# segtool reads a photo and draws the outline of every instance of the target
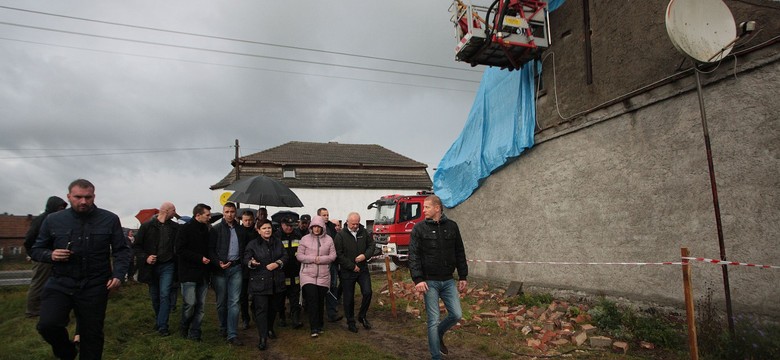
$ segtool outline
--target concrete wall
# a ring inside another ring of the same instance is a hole
[[[470,199],[446,213],[460,224],[469,259],[496,260],[595,262],[645,262],[680,261],[680,247],[688,247],[695,257],[719,258],[719,249],[697,96],[692,75],[675,82],[579,118],[565,130],[552,130],[536,134],[537,146],[489,177]],[[731,60],[705,79],[704,92],[723,222],[727,259],[736,261],[780,265],[780,148],[780,46],[776,44],[757,55],[740,59],[736,67]],[[683,298],[680,266],[534,265],[471,263],[470,270],[474,275],[503,280],[518,280],[534,285],[616,295],[679,305]],[[780,316],[780,269],[763,270],[739,266],[729,268],[732,298],[735,308]],[[721,267],[699,262],[693,266],[694,294],[701,298],[709,285],[714,288],[715,301],[723,299]]]

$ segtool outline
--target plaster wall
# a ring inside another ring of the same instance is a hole
[[[603,118],[561,136],[537,135],[537,145],[486,179],[482,185],[467,201],[446,213],[460,225],[469,259],[568,262],[647,262],[680,261],[680,247],[688,247],[694,257],[719,258],[719,247],[697,94],[692,75],[594,114],[582,122]],[[771,58],[766,64],[741,71],[736,75],[704,76],[704,94],[721,210],[727,260],[780,266],[780,158],[780,65],[776,50],[770,50]],[[574,289],[680,305],[683,299],[681,268],[676,265],[561,265],[491,264],[470,262],[470,273],[479,276],[555,288]],[[780,315],[780,270],[733,266],[728,268],[734,310]],[[723,301],[721,267],[702,262],[693,264],[694,296],[703,297],[708,287],[713,288],[715,301]]]

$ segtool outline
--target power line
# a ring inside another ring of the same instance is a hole
[[[234,38],[188,32],[166,29],[136,25],[93,19],[65,15],[25,9],[6,6],[0,6],[0,8],[43,15],[105,24],[147,30],[206,38],[246,43],[306,51],[361,58],[402,63],[416,65],[481,73],[481,70],[475,70],[449,66],[430,64],[404,60],[364,55],[310,48],[286,45]]]
[[[270,69],[258,67],[246,66],[191,60],[136,54],[124,52],[110,51],[63,45],[40,42],[25,40],[0,37],[0,40],[19,42],[40,45],[103,53],[138,57],[170,61],[177,61],[181,62],[215,66],[254,70],[289,74],[330,78],[374,83],[405,86],[443,90],[474,93],[474,90],[464,90],[441,87],[384,81],[364,79],[359,78],[329,75]]]
[[[103,153],[83,154],[67,154],[45,155],[14,156],[4,157],[0,157],[0,160],[30,159],[45,158],[81,157],[100,156],[123,155],[143,154],[185,151],[196,151],[233,148],[230,146],[224,146],[222,147],[190,148],[162,149],[147,149],[127,150]],[[111,149],[0,149],[0,151],[15,151],[28,150],[51,151],[61,151],[65,150],[82,151],[111,151]]]
[[[94,34],[29,25],[0,21],[0,24],[5,25],[54,32],[113,40],[160,46],[177,48],[190,50],[203,51],[226,54],[276,60],[297,62],[309,64],[338,67],[370,71],[382,72],[395,74],[416,76],[456,81],[474,83],[480,83],[478,81],[424,74],[412,73],[406,72],[349,65],[333,64],[324,62],[294,59],[279,57],[222,50],[180,45],[141,40]]]

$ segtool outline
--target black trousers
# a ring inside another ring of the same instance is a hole
[[[371,282],[370,273],[367,271],[362,271],[358,273],[352,272],[345,272],[342,268],[341,275],[341,283],[344,308],[344,314],[348,323],[355,324],[354,309],[355,299],[354,301],[355,288],[356,282],[360,287],[362,298],[361,305],[358,314],[358,318],[362,318],[366,317],[372,296]]]
[[[324,326],[324,309],[325,299],[329,288],[324,286],[320,286],[313,284],[306,284],[302,286],[302,291],[307,307],[307,312],[311,331],[322,330]]]
[[[282,299],[279,310],[280,314],[280,319],[286,319],[286,303],[289,302],[290,306],[290,314],[293,319],[296,315],[294,314],[300,314],[301,310],[300,302],[300,296],[301,288],[299,282],[298,284],[299,278],[297,277],[293,279],[287,278],[287,280],[291,282],[287,286],[284,295],[286,299]]]
[[[54,355],[59,358],[66,359],[73,359],[76,355],[76,350],[68,335],[67,328],[70,312],[74,309],[80,336],[80,359],[101,359],[104,345],[104,335],[103,330],[108,297],[108,291],[105,283],[101,282],[94,285],[83,287],[76,285],[61,286],[60,279],[52,278],[43,290],[40,317],[37,329],[45,341],[51,345]],[[70,281],[61,281],[65,283]]]
[[[267,339],[268,330],[273,330],[276,315],[279,308],[279,303],[284,300],[284,293],[277,293],[272,295],[260,295],[252,294],[252,306],[254,313],[254,318],[260,339]]]
[[[240,310],[241,318],[244,324],[249,324],[250,320],[251,320],[250,316],[249,305],[249,299],[248,288],[249,278],[242,278],[242,284],[240,296],[239,300],[240,304]]]

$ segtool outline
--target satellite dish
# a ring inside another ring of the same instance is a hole
[[[736,37],[736,25],[732,13],[722,0],[671,0],[668,5],[665,18],[666,27],[671,41],[677,50],[701,62],[716,62],[727,56]]]

